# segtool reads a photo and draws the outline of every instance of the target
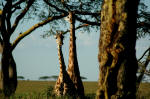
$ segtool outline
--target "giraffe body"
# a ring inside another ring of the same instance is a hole
[[[75,19],[72,11],[71,13],[70,11],[69,15],[70,21],[69,19],[70,23],[70,41],[69,45],[70,43],[69,50],[69,60],[68,69],[67,71],[71,79],[75,85],[75,87],[77,91],[78,97],[82,99],[84,98],[84,89],[83,84],[81,79],[80,74],[78,63],[77,56],[76,48],[76,44],[75,29]]]
[[[60,68],[60,73],[58,78],[56,82],[56,84],[54,88],[54,92],[56,94],[54,95],[61,96],[67,95],[74,96],[76,92],[76,90],[73,83],[68,74],[66,70],[66,68],[62,52],[63,38],[63,34],[61,33],[57,34],[56,35],[56,41],[58,45],[57,47],[58,51],[59,60]]]

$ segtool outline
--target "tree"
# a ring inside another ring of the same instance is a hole
[[[94,3],[90,4],[91,3],[86,1],[80,2],[81,4],[77,3],[79,2],[74,2],[71,0],[67,2],[61,1],[53,2],[53,0],[43,0],[49,5],[50,9],[55,8],[57,10],[57,14],[58,12],[61,13],[69,13],[68,20],[69,18],[70,26],[70,38],[69,57],[68,70],[67,70],[69,75],[71,79],[75,85],[75,87],[77,90],[77,97],[82,98],[84,97],[84,89],[80,75],[80,71],[78,65],[77,57],[76,52],[75,31],[75,22],[81,22],[77,24],[83,24],[84,23],[94,25],[99,25],[99,23],[95,22],[94,22],[98,15],[98,12],[94,13],[90,13],[93,11],[96,11],[92,8],[94,5],[95,7]],[[89,19],[90,17],[91,19],[92,20],[87,20],[87,15]],[[84,7],[80,9],[83,3]],[[54,35],[53,29],[51,29],[51,31]],[[59,7],[56,6],[59,4]],[[85,19],[83,19],[83,17],[84,16]],[[91,4],[93,6],[91,7]],[[86,8],[85,6],[86,4]],[[84,15],[82,16],[80,15]],[[82,26],[84,25],[80,25]],[[79,25],[78,27],[80,27]]]
[[[52,78],[49,76],[43,76],[39,77],[39,80],[46,80]]]
[[[82,12],[82,15],[92,15],[90,16],[96,19],[97,13],[92,13],[86,12],[85,7],[87,4],[91,12],[93,12],[92,8],[95,7],[96,3],[84,2],[84,4],[80,4],[76,2],[75,3],[71,1],[69,3],[63,0],[63,1],[48,0],[44,0],[44,4],[42,1],[30,0],[6,0],[1,2],[0,7],[0,41],[2,48],[3,52],[2,53],[2,71],[3,77],[1,81],[2,85],[1,83],[0,89],[3,94],[8,97],[15,92],[17,84],[17,78],[16,65],[12,55],[12,52],[20,41],[25,37],[38,28],[48,23],[53,21],[54,23],[58,23],[54,20],[57,20],[67,16],[69,10],[74,10],[78,15]],[[19,24],[26,16],[32,17],[39,16],[43,20],[38,23],[32,26],[32,27],[25,31],[22,31],[18,36],[13,42],[10,42],[10,38],[14,32],[17,28]],[[84,23],[93,24],[97,24],[96,22],[88,21],[85,19],[78,17],[77,18],[77,19]],[[46,12],[44,12],[43,8],[50,9]],[[45,3],[47,4],[49,6],[46,6]],[[56,7],[59,5],[60,8]],[[37,5],[40,4],[40,6]],[[82,11],[80,10],[83,10],[83,13]],[[13,75],[8,75],[11,74]]]
[[[7,0],[2,2],[2,6],[1,4],[0,7],[3,9],[0,9],[0,42],[2,50],[2,56],[1,60],[2,64],[1,63],[2,71],[1,69],[2,75],[0,89],[0,94],[4,94],[4,97],[8,97],[14,93],[16,89],[17,85],[17,76],[15,60],[13,59],[12,52],[20,41],[29,34],[36,29],[50,22],[64,17],[67,16],[67,13],[63,13],[47,17],[48,18],[44,19],[40,22],[34,25],[30,28],[28,30],[24,31],[18,35],[18,36],[11,44],[10,39],[10,38],[17,28],[20,22],[24,19],[25,15],[31,15],[28,12],[34,11],[34,6],[33,9],[31,10],[29,10],[31,7],[35,2],[35,0]],[[36,5],[38,4],[33,5],[35,6]]]
[[[82,81],[83,80],[86,80],[87,78],[83,76],[81,76]]]
[[[150,36],[150,10],[147,9],[147,7],[143,1],[141,1],[139,5],[138,16],[137,23],[138,21],[137,34],[138,32],[137,37],[137,39],[141,39],[147,36]],[[149,48],[147,49],[143,49],[146,51],[144,51],[142,56],[138,59],[138,70],[137,74],[138,72],[137,81],[137,93],[140,85],[140,84],[143,80],[144,75],[149,75],[149,71],[150,71],[147,67],[150,67],[148,66],[150,61],[150,60],[149,56],[150,58],[150,47],[149,45],[147,45]]]
[[[100,29],[101,27],[101,32],[99,42],[99,54],[98,56],[100,69],[99,82],[99,88],[97,92],[97,99],[136,99],[135,92],[136,94],[136,75],[138,64],[137,66],[137,61],[135,53],[135,49],[136,37],[137,31],[136,33],[137,23],[136,19],[137,17],[137,8],[139,1],[139,0],[110,0],[104,0],[103,3],[101,13],[101,24]]]
[[[2,49],[2,60],[1,58],[2,65],[1,63],[2,71],[2,78],[0,88],[1,91],[0,94],[4,94],[5,97],[8,97],[15,92],[17,85],[17,78],[16,65],[12,55],[12,52],[15,47],[14,44],[16,45],[16,43],[12,44],[10,42],[10,38],[11,36],[14,32],[19,22],[24,16],[34,1],[35,0],[31,0],[27,2],[27,5],[25,9],[17,16],[15,21],[14,24],[11,24],[11,22],[12,14],[18,9],[18,5],[25,1],[23,0],[18,1],[20,2],[17,2],[10,0],[8,1],[4,1],[5,5],[4,5],[2,10],[0,10],[1,13],[0,18],[0,42]]]
[[[84,26],[83,30],[88,30],[93,29],[94,26],[97,26],[99,28],[98,26],[100,25],[100,20],[99,16],[100,6],[98,6],[102,3],[95,0],[91,2],[86,0],[80,1],[82,0],[77,1],[69,0],[70,1],[66,0],[44,0],[44,1],[47,5],[45,6],[47,6],[45,10],[49,10],[46,12],[50,14],[45,15],[44,18],[46,18],[50,15],[57,15],[59,13],[67,13],[67,16],[71,10],[75,15],[76,21],[76,26],[79,27],[84,25],[82,24],[87,24],[89,25]],[[66,24],[67,22],[63,19],[61,20],[57,20],[55,21],[55,25],[51,25],[54,23],[50,23],[51,27],[50,25],[50,30],[44,35],[42,36],[46,37],[52,35],[56,33],[55,31],[57,30],[58,31],[62,31],[62,27],[64,32],[64,29],[66,34],[66,31],[69,32],[68,30],[68,26]],[[43,12],[41,11],[40,15],[42,15]],[[62,25],[60,27],[60,24],[64,24]]]
[[[26,78],[23,76],[17,76],[17,79],[24,80]]]
[[[137,90],[139,89],[140,84],[142,81],[143,80],[144,74],[149,75],[149,72],[150,70],[147,70],[147,67],[148,67],[150,61],[150,48],[149,48],[143,53],[143,55],[141,56],[141,58],[138,59],[138,74],[139,74],[137,78],[137,84],[136,87],[137,87]],[[146,56],[146,54],[147,54],[147,56],[146,59],[142,63],[141,61],[145,55]],[[148,53],[148,54],[147,53]]]
[[[57,75],[51,75],[53,76],[49,76],[56,81],[58,77]]]
[[[144,1],[140,0],[140,2],[138,11],[137,24],[138,22],[137,29],[137,39],[139,39],[143,38],[147,36],[150,36],[150,12],[148,8],[145,4]]]

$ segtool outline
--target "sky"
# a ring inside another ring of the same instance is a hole
[[[24,79],[37,80],[41,76],[47,76],[58,75],[59,73],[59,65],[56,41],[53,36],[43,39],[40,35],[44,34],[44,30],[48,30],[48,26],[44,26],[36,30],[22,40],[21,41],[14,50],[13,53],[14,58],[17,66],[17,70],[18,76],[23,76],[26,78]],[[77,30],[76,33],[77,41],[76,39],[77,50],[77,54],[80,72],[81,77],[82,76],[87,77],[87,81],[97,81],[98,79],[99,74],[98,55],[98,44],[100,32],[98,30],[97,32],[93,31],[89,33],[85,32],[87,31],[83,31]],[[147,37],[137,41],[136,47],[137,51],[136,53],[138,58],[142,55],[144,50],[149,47],[150,43],[149,41],[150,41],[149,37]],[[36,21],[32,20],[24,24],[20,24],[15,34],[12,35],[11,40],[12,42],[18,36],[21,31],[24,31],[28,29],[33,25],[37,23]],[[69,46],[69,34],[66,34],[65,37],[63,48],[63,53],[66,65],[67,66],[68,66]],[[150,5],[150,2],[146,2],[149,3]]]
[[[15,59],[17,66],[18,77],[19,76],[23,76],[27,79],[36,80],[41,76],[45,76],[58,75],[59,73],[59,63],[58,59],[57,46],[56,41],[53,36],[44,39],[39,36],[42,34],[44,34],[43,30],[46,30],[47,27],[46,26],[44,27],[39,29],[35,31],[30,35],[23,39],[15,49],[13,52],[13,55]],[[97,81],[98,79],[98,61],[97,57],[98,53],[98,48],[99,32],[95,32],[89,33],[78,30],[76,33],[77,41],[76,39],[77,50],[77,54],[80,71],[80,75],[88,78],[87,80],[93,81]],[[66,34],[65,37],[63,48],[63,53],[66,65],[67,66],[68,66],[69,46],[69,34]],[[18,35],[13,35],[11,39],[13,41],[16,37]],[[33,22],[29,23],[25,26],[30,26]],[[23,27],[22,29],[25,28],[27,27]]]
[[[49,37],[45,39],[41,38],[40,35],[45,32],[41,32],[43,29],[44,28],[40,28],[22,40],[13,52],[13,55],[15,59],[17,66],[17,70],[18,76],[23,76],[27,79],[34,80],[39,80],[37,79],[41,76],[45,76],[58,75],[59,73],[59,65],[56,41],[53,36]],[[89,78],[86,80],[91,81],[97,81],[98,79],[99,72],[98,57],[97,59],[98,53],[98,44],[100,32],[84,33],[83,31],[77,31],[76,34],[77,40],[76,45],[77,43],[77,54],[80,72],[80,75]],[[137,53],[137,58],[139,58],[142,54],[145,49],[149,47],[150,44],[149,39],[147,36],[145,39],[141,39],[137,41],[137,47],[136,45]],[[69,34],[67,34],[66,36],[65,34],[65,39],[63,47],[63,53],[66,65],[67,66],[68,66],[69,46]]]

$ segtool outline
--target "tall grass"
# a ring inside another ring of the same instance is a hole
[[[9,98],[12,99],[72,99],[68,96],[62,97],[55,97],[53,94],[53,89],[55,82],[53,81],[19,81],[18,87],[15,94]],[[97,82],[85,82],[83,83],[84,85],[86,99],[95,99],[97,87]],[[150,84],[148,83],[145,83],[141,84],[140,88],[137,94],[137,99],[150,99]]]
[[[16,94],[10,97],[10,99],[74,99],[72,97],[68,96],[64,96],[58,97],[54,96],[53,91],[53,86],[48,86],[47,89],[41,92],[36,92],[38,93],[34,92],[29,93],[31,92],[28,93]],[[86,97],[84,98],[89,99],[94,99],[95,98],[95,94],[93,93],[89,94],[86,94]]]

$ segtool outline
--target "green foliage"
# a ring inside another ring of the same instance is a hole
[[[99,13],[100,11],[101,0],[100,1],[94,0],[75,0],[77,1],[71,0],[62,0],[65,2],[63,2],[60,0],[43,0],[45,1],[44,6],[39,12],[40,12],[38,16],[40,20],[43,19],[54,16],[58,16],[62,14],[63,13],[68,13],[70,11],[76,11],[81,13],[83,14],[76,14],[76,21],[76,25],[79,26],[82,24],[87,23],[87,21],[91,22],[100,23],[100,17],[99,15],[91,14],[94,13]],[[46,30],[44,35],[41,36],[43,37],[48,37],[52,35],[56,34],[56,31],[67,31],[69,28],[67,20],[66,22],[63,18],[49,23],[49,30]],[[89,31],[93,29],[93,28],[95,29],[99,29],[99,25],[97,26],[96,27],[98,28],[95,28],[95,25],[93,25],[86,27],[82,27],[81,31]],[[90,14],[85,14],[87,13],[91,13]],[[82,21],[80,20],[84,20],[84,22]],[[84,13],[85,11],[86,13]],[[44,12],[44,16],[43,14]]]
[[[17,76],[17,79],[24,80],[26,78],[23,76]]]
[[[56,75],[49,76],[53,79],[55,80],[59,77],[57,75]]]
[[[52,78],[49,76],[43,76],[39,77],[39,80],[46,80]]]
[[[83,80],[86,80],[88,78],[81,76],[82,81]]]
[[[139,5],[138,14],[137,23],[138,21],[137,33],[137,37],[138,39],[148,36],[150,36],[150,10],[149,10],[147,5],[142,1],[141,1]]]

